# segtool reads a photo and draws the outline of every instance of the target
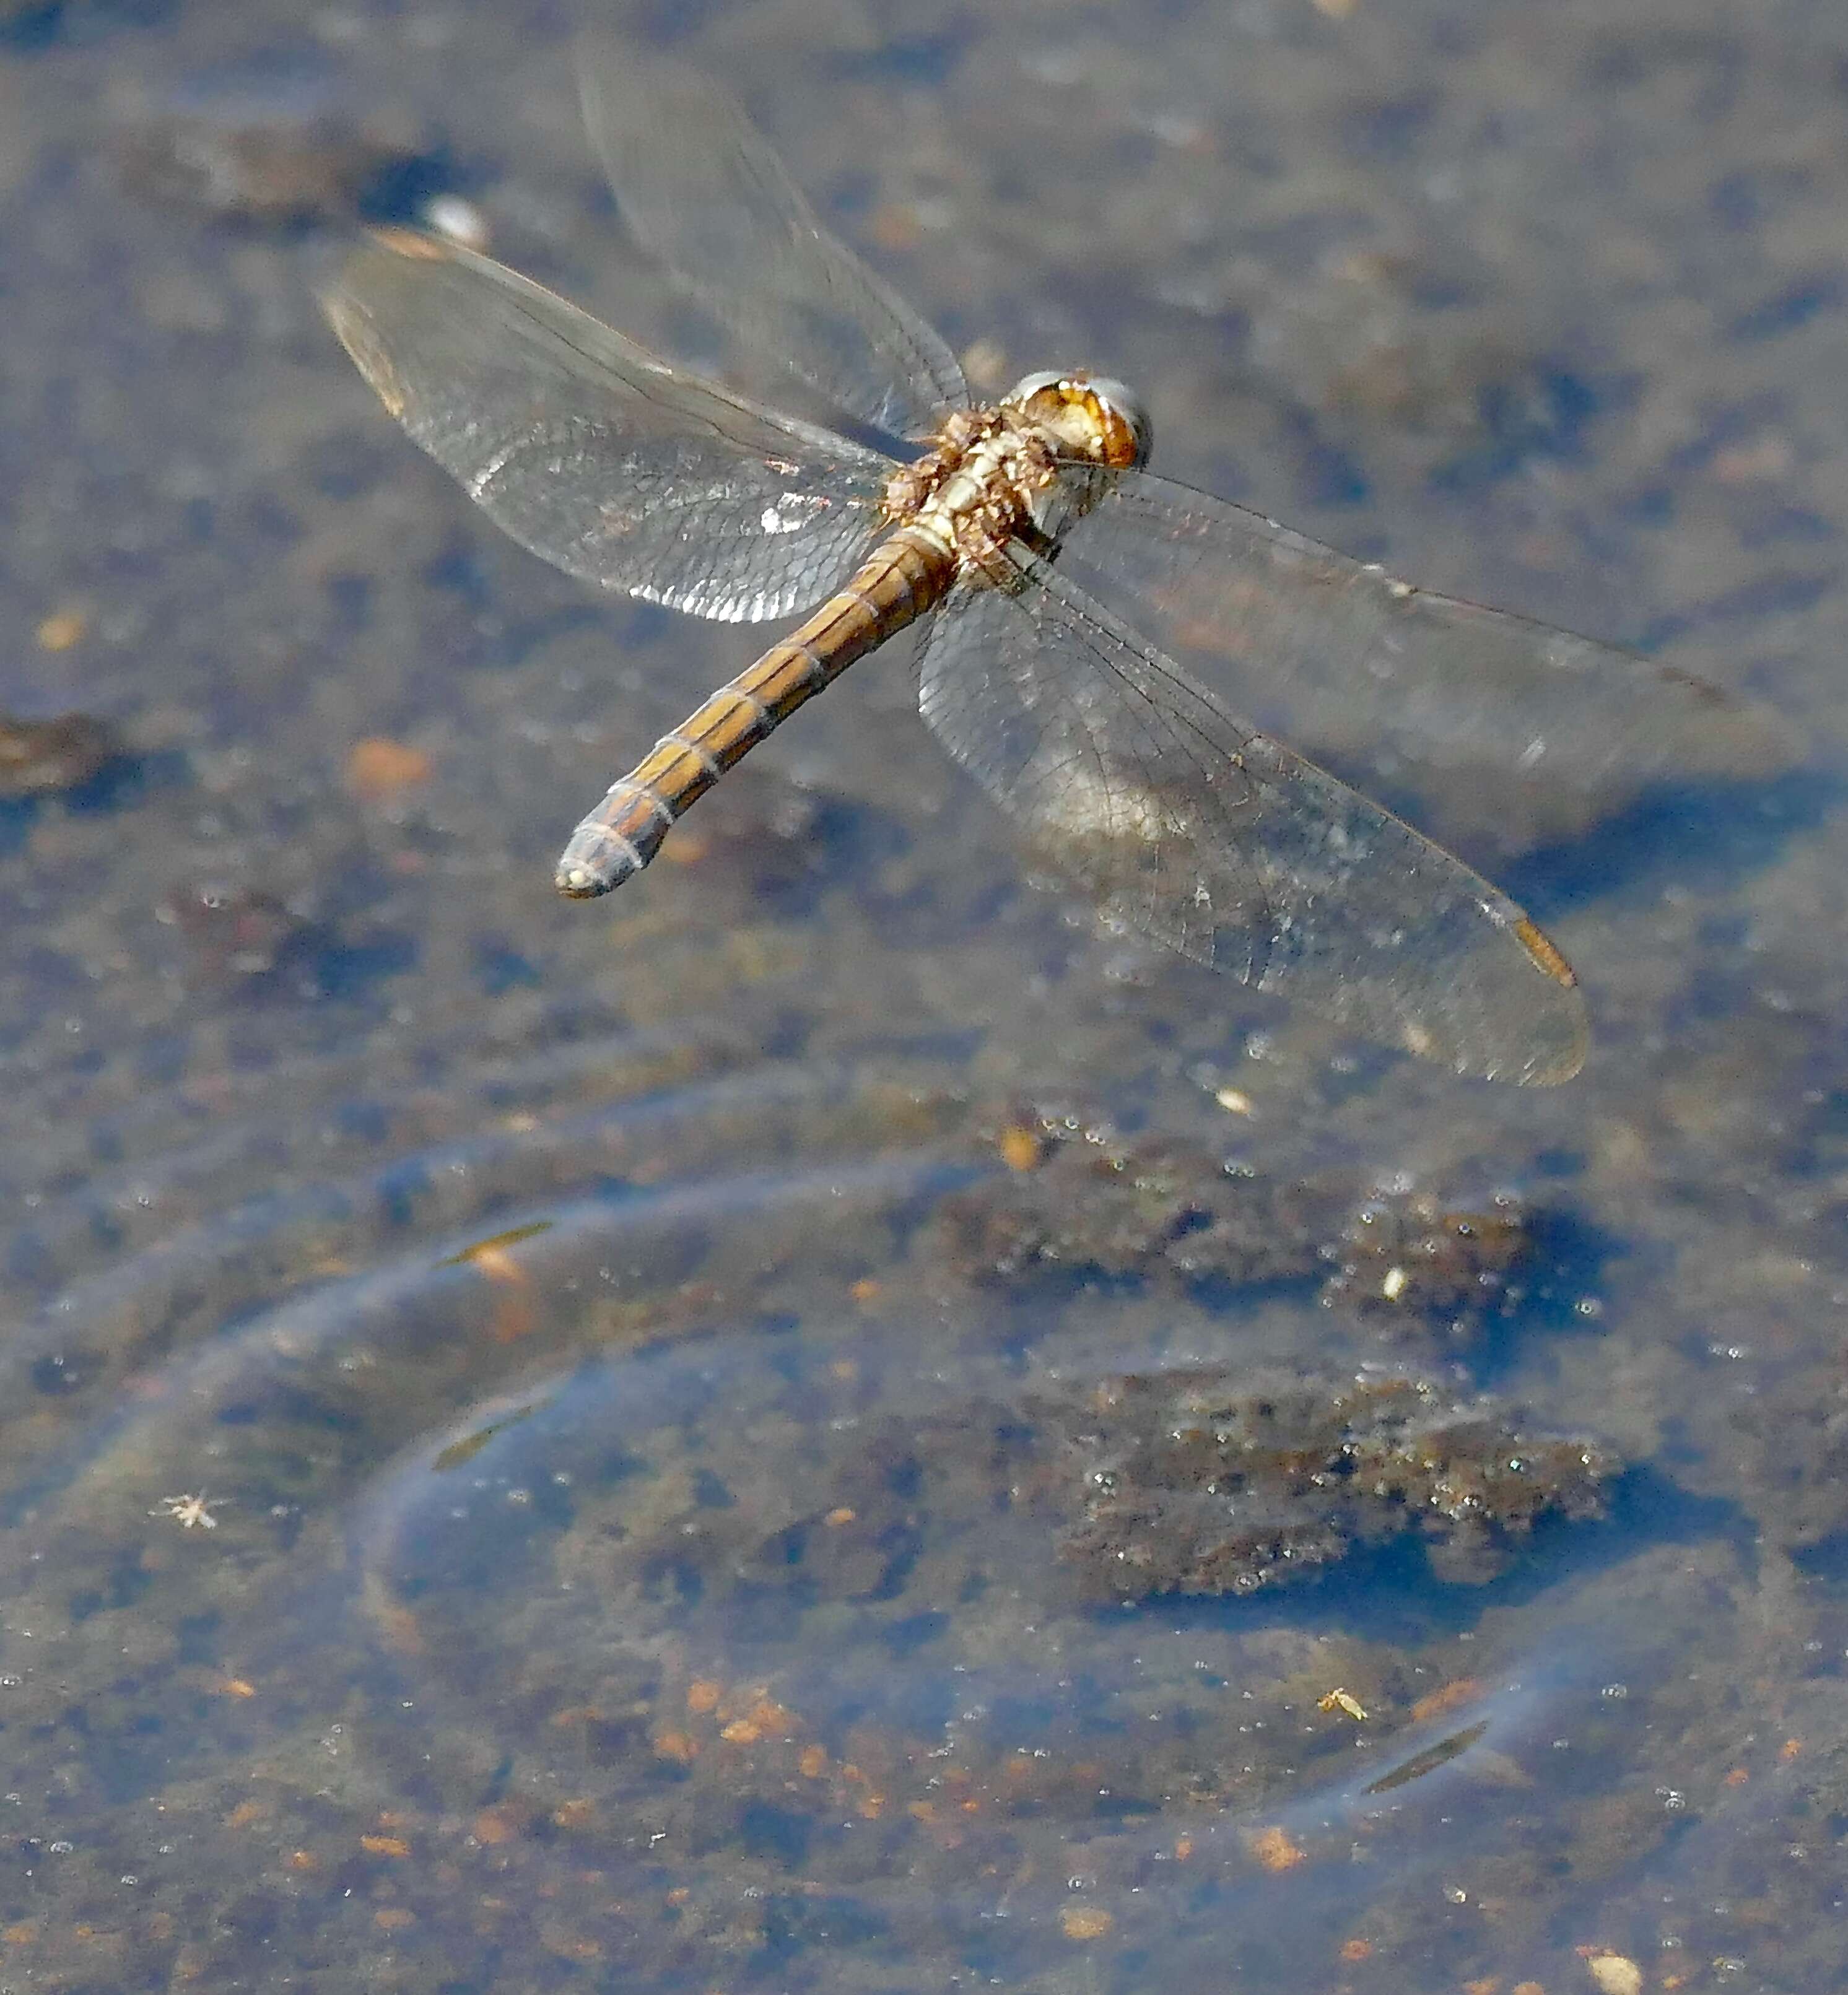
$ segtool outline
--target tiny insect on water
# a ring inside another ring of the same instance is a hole
[[[850,419],[854,435],[779,410],[654,354],[511,270],[453,242],[396,229],[371,236],[324,295],[335,332],[392,414],[510,535],[559,568],[608,589],[724,623],[808,616],[618,778],[569,839],[555,881],[573,898],[603,894],[647,866],[677,819],[726,770],[858,658],[918,623],[919,711],[940,744],[1105,912],[1196,961],[1319,1008],[1352,1030],[1480,1076],[1547,1084],[1577,1073],[1589,1041],[1585,1003],[1565,957],[1518,905],[1443,846],[1237,712],[1137,628],[1135,611],[1213,637],[1231,671],[1377,703],[1381,726],[1530,775],[1537,764],[1583,784],[1672,769],[1679,754],[1750,774],[1781,757],[1776,735],[1749,706],[1683,675],[1540,623],[1420,590],[1234,505],[1151,474],[1147,416],[1122,383],[1077,370],[1032,373],[994,403],[977,405],[944,342],[819,221],[779,160],[729,97],[696,73],[631,49],[592,43],[580,57],[585,114],[632,236],[745,344]]]

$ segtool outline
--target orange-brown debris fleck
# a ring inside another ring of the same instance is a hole
[[[1182,1835],[1176,1842],[1173,1854],[1176,1860],[1184,1863],[1190,1859],[1194,1850],[1194,1843],[1191,1835]]]
[[[1410,1715],[1413,1722],[1421,1722],[1471,1703],[1482,1694],[1479,1680],[1467,1677],[1453,1681],[1413,1702]]]
[[[1034,1130],[1014,1125],[1001,1131],[997,1145],[1004,1162],[1012,1170],[1023,1173],[1036,1169],[1043,1159],[1040,1139]]]
[[[225,1819],[225,1827],[234,1830],[240,1829],[263,1818],[268,1811],[263,1804],[254,1801],[246,1800],[233,1808]]]
[[[291,1853],[288,1860],[290,1869],[301,1872],[311,1872],[319,1869],[319,1859],[311,1851],[297,1849]]]
[[[1644,1983],[1641,1969],[1636,1962],[1610,1949],[1592,1946],[1576,1949],[1585,1962],[1592,1980],[1602,1995],[1640,1995]]]
[[[1545,1995],[1544,1986],[1537,1980],[1526,1980],[1515,1985],[1510,1991],[1509,1995]]]
[[[472,1821],[472,1832],[477,1841],[486,1846],[506,1842],[518,1833],[525,1823],[525,1811],[515,1804],[503,1803],[479,1811]]]
[[[575,1798],[561,1803],[551,1811],[551,1819],[555,1825],[562,1828],[575,1829],[587,1826],[593,1818],[595,1810],[593,1803],[587,1798]]]
[[[415,1915],[408,1909],[400,1907],[386,1907],[379,1908],[373,1914],[374,1923],[383,1931],[401,1930],[414,1923]]]
[[[21,1921],[8,1926],[0,1931],[0,1937],[10,1945],[27,1945],[35,1941],[37,1936],[37,1927],[33,1921]]]
[[[872,211],[868,225],[872,239],[881,249],[891,252],[902,252],[915,246],[922,230],[916,210],[908,204],[888,201],[881,204]]]
[[[865,1306],[877,1301],[882,1293],[882,1284],[875,1279],[868,1277],[858,1279],[851,1284],[849,1293],[851,1299],[857,1304]]]
[[[1465,1982],[1463,1985],[1463,1995],[1499,1995],[1500,1984],[1499,1977],[1482,1977]]]
[[[430,757],[422,751],[383,737],[361,739],[349,753],[345,785],[351,793],[364,802],[380,802],[428,781],[431,771]]]
[[[501,1245],[485,1243],[465,1250],[458,1258],[465,1261],[490,1281],[510,1286],[522,1284],[530,1279],[519,1262]]]
[[[702,831],[696,830],[677,832],[675,837],[664,845],[659,856],[670,863],[684,866],[696,865],[707,857],[713,848],[713,840]]]
[[[525,1296],[509,1294],[498,1299],[492,1320],[492,1336],[496,1343],[504,1344],[517,1341],[533,1333],[538,1318],[531,1300]]]
[[[1087,1942],[1101,1938],[1109,1933],[1114,1925],[1114,1915],[1101,1907],[1071,1904],[1061,1910],[1059,1920],[1067,1938],[1077,1942]]]
[[[1750,1778],[1749,1770],[1741,1765],[1730,1769],[1723,1777],[1723,1784],[1729,1787],[1737,1787],[1746,1784]]]
[[[716,1680],[699,1679],[693,1681],[687,1690],[685,1701],[689,1711],[699,1713],[710,1712],[717,1708],[723,1694],[723,1686]]]
[[[216,1694],[240,1699],[252,1698],[257,1694],[255,1687],[242,1677],[226,1677],[220,1680],[215,1687]]]
[[[74,647],[85,635],[89,624],[87,615],[81,609],[69,608],[50,613],[36,626],[36,641],[43,650],[60,653]]]
[[[747,1711],[722,1728],[720,1736],[730,1743],[751,1744],[766,1738],[786,1737],[795,1729],[793,1716],[785,1708],[761,1695]]]
[[[698,1755],[699,1749],[697,1741],[683,1731],[669,1730],[658,1736],[654,1743],[654,1749],[658,1757],[684,1764],[691,1763]]]
[[[404,1839],[393,1835],[368,1834],[361,1835],[362,1847],[369,1853],[400,1858],[408,1856],[410,1853],[410,1846]]]
[[[884,1796],[870,1791],[860,1797],[857,1804],[857,1811],[862,1818],[870,1820],[877,1819],[883,1814],[886,1804]]]
[[[1344,1942],[1340,1949],[1340,1957],[1345,1962],[1359,1962],[1370,1957],[1373,1951],[1373,1943],[1363,1938],[1352,1938]]]
[[[857,1513],[851,1506],[839,1506],[828,1513],[823,1521],[829,1526],[838,1528],[854,1521]]]
[[[1794,462],[1791,445],[1784,438],[1764,435],[1750,442],[1718,451],[1710,462],[1713,477],[1721,483],[1735,483],[1763,479],[1776,479],[1788,476]]]
[[[818,1743],[811,1743],[804,1748],[799,1760],[799,1770],[805,1777],[812,1779],[821,1777],[827,1770],[828,1756],[826,1749]]]
[[[1273,1826],[1252,1836],[1249,1844],[1254,1859],[1266,1870],[1276,1873],[1291,1869],[1307,1860],[1307,1852],[1281,1828]]]
[[[1795,1760],[1800,1755],[1803,1749],[1802,1742],[1797,1739],[1792,1738],[1786,1740],[1780,1749],[1779,1759],[1787,1763]]]

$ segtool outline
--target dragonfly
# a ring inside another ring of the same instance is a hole
[[[823,223],[778,156],[722,87],[666,58],[592,44],[579,57],[584,118],[634,241],[824,422],[665,359],[501,264],[444,237],[387,228],[364,239],[321,299],[335,332],[393,417],[517,542],[601,588],[725,623],[803,619],[615,781],[572,834],[555,874],[565,896],[603,894],[646,867],[677,819],[728,769],[854,662],[914,623],[919,710],[938,743],[1109,919],[1252,987],[1298,1000],[1353,1032],[1481,1077],[1547,1085],[1576,1074],[1589,1044],[1585,1002],[1565,956],[1523,908],[1458,857],[1236,710],[1145,630],[1202,634],[1255,695],[1269,681],[1361,706],[1410,751],[1489,753],[1524,778],[1538,761],[1585,780],[1641,741],[1646,774],[1725,719],[1750,736],[1744,703],[1668,668],[1549,627],[1422,590],[1234,504],[1151,473],[1147,414],[1122,383],[1077,369],[1031,373],[994,402],[978,402],[945,341]]]

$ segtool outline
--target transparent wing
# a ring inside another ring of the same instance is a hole
[[[1584,1007],[1568,968],[1518,908],[1460,861],[1331,776],[1236,720],[1180,669],[1030,553],[1015,548],[1013,589],[960,583],[930,623],[921,663],[922,716],[949,751],[1065,870],[1118,916],[1196,960],[1314,1006],[1353,1029],[1483,1077],[1544,1083],[1568,1079],[1582,1065],[1588,1039]]]
[[[760,621],[819,600],[850,569],[873,531],[888,460],[843,438],[764,408],[668,365],[550,292],[458,246],[407,232],[380,231],[357,249],[321,300],[341,342],[393,415],[514,539],[565,571],[607,588],[720,621]]]
[[[1415,589],[1231,503],[1144,473],[1133,473],[1065,536],[1060,563],[1115,603],[1118,587],[1134,591],[1134,619],[1190,661],[1227,701],[1359,775],[1401,785],[1423,770],[1444,775],[1433,802],[1465,798],[1457,772],[1481,771],[1484,779],[1474,801],[1510,842],[1558,834],[1650,785],[1700,776],[1741,780],[1767,775],[1792,760],[1794,743],[1774,719],[1755,706],[1671,668],[1530,620]]]
[[[584,118],[634,239],[652,253],[740,340],[781,362],[836,407],[893,435],[922,438],[949,408],[967,406],[968,392],[960,367],[938,335],[821,224],[778,158],[727,94],[696,71],[637,47],[589,35],[578,46]]]

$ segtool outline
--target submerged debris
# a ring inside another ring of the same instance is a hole
[[[1504,1194],[1474,1210],[1451,1210],[1428,1191],[1369,1199],[1352,1212],[1334,1253],[1335,1265],[1323,1289],[1323,1300],[1348,1306],[1370,1317],[1420,1318],[1462,1327],[1487,1313],[1507,1296],[1507,1276],[1532,1251],[1529,1217],[1520,1202]]]
[[[1601,1515],[1610,1458],[1585,1439],[1525,1434],[1504,1410],[1484,1399],[1456,1399],[1429,1382],[1406,1375],[1257,1380],[1218,1368],[1125,1378],[1098,1388],[1084,1410],[1064,1415],[1077,1516],[1062,1543],[1090,1593],[1129,1599],[1159,1593],[1250,1592],[1410,1529],[1425,1535],[1441,1578],[1474,1584],[1496,1576],[1512,1540],[1526,1536],[1544,1513],[1583,1519]]]
[[[121,737],[107,721],[75,712],[40,721],[0,717],[0,798],[12,798],[79,788],[124,752]]]
[[[657,1516],[650,1550],[640,1534],[624,1543],[647,1585],[699,1596],[737,1583],[757,1592],[764,1628],[771,1596],[827,1601],[939,1602],[1053,1568],[1065,1575],[1053,1594],[1091,1602],[1176,1594],[1249,1594],[1413,1530],[1425,1539],[1437,1578],[1472,1585],[1494,1578],[1543,1515],[1583,1519],[1601,1516],[1613,1460],[1587,1439],[1528,1432],[1506,1407],[1403,1372],[1265,1373],[1217,1367],[1025,1386],[922,1414],[831,1422],[802,1453],[798,1479],[687,1485]],[[1010,1514],[1025,1530],[996,1530]]]
[[[208,881],[173,891],[158,905],[157,919],[180,929],[191,947],[194,980],[216,984],[233,977],[262,977],[274,972],[282,956],[304,935],[307,925],[277,898],[259,890]]]
[[[1056,1272],[1107,1278],[1221,1276],[1239,1283],[1293,1279],[1317,1271],[1319,1245],[1338,1231],[1341,1208],[1327,1192],[1314,1186],[1230,1175],[1219,1161],[1187,1145],[1150,1139],[1132,1144],[1059,1145],[1029,1173],[973,1189],[946,1204],[943,1217],[959,1271],[972,1279],[998,1281]]]
[[[350,215],[362,190],[399,156],[398,149],[335,112],[306,111],[259,97],[246,101],[234,92],[221,98],[148,114],[120,136],[116,149],[122,177],[135,194],[212,217],[258,225],[284,225]]]
[[[1011,1173],[946,1200],[941,1220],[954,1269],[964,1278],[995,1284],[1036,1278],[1220,1281],[1238,1286],[1320,1279],[1323,1300],[1369,1316],[1467,1329],[1505,1303],[1510,1276],[1530,1252],[1529,1221],[1518,1200],[1498,1197],[1477,1209],[1454,1210],[1427,1191],[1379,1194],[1356,1178],[1279,1180],[1231,1167],[1200,1147],[1159,1138],[1125,1141],[1053,1116],[1019,1117],[998,1133],[997,1145]]]

